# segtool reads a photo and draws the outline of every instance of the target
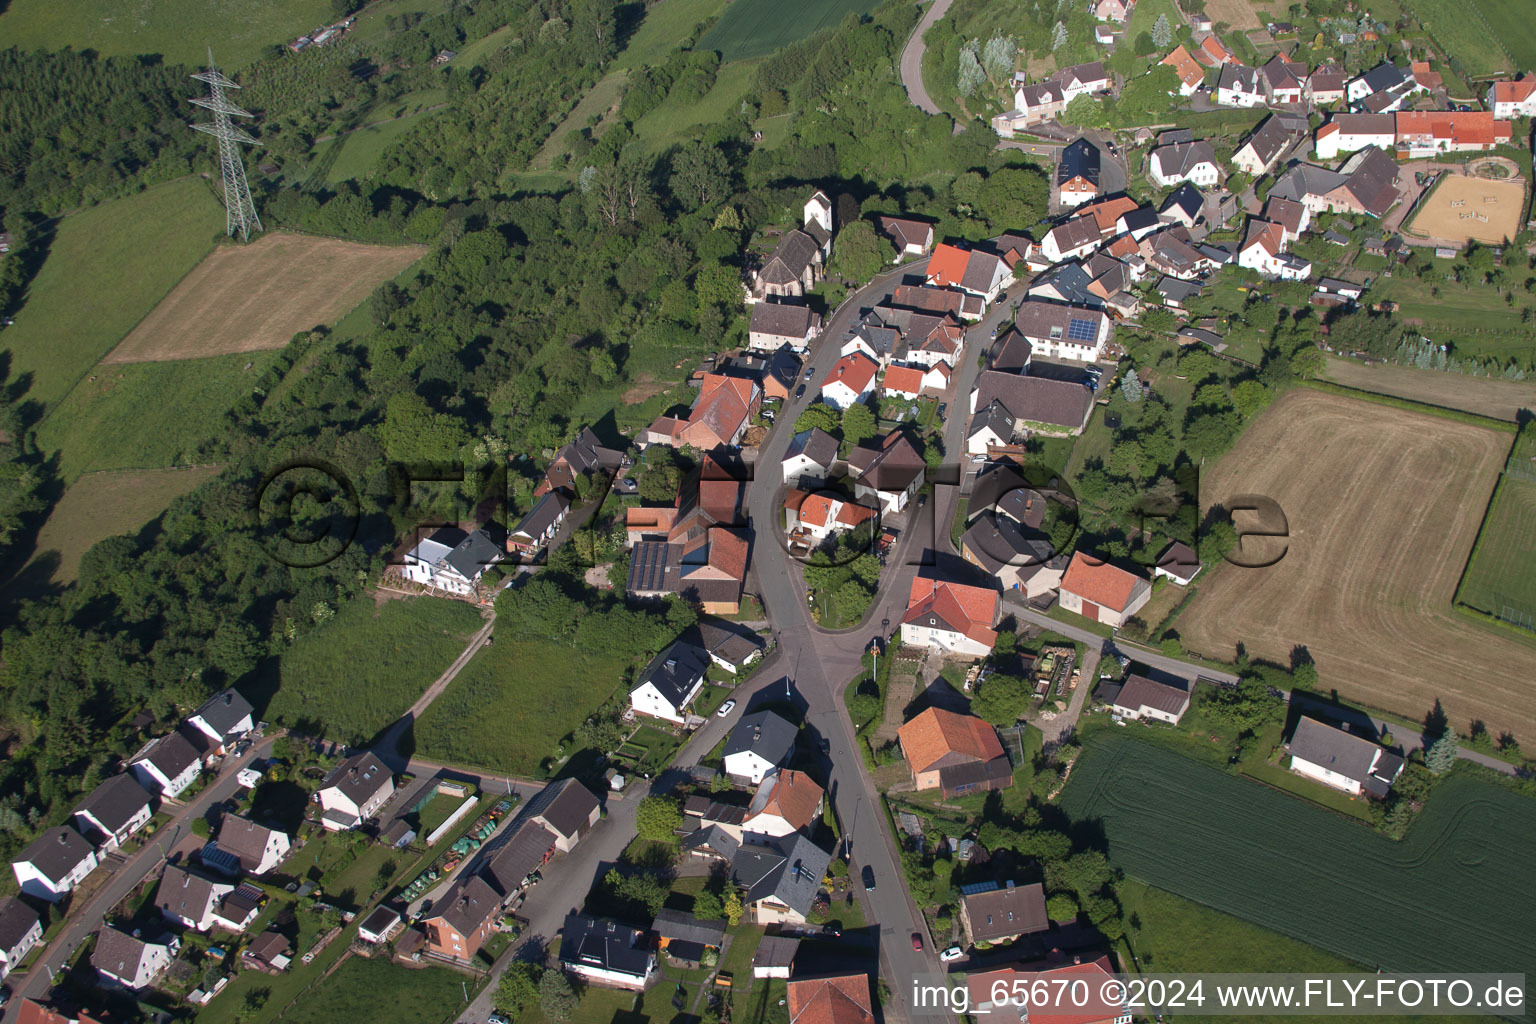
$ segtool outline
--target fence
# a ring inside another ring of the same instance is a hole
[[[1536,461],[1521,455],[1511,455],[1506,464],[1505,473],[1512,477],[1531,482],[1536,482]]]
[[[1531,632],[1536,632],[1536,615],[1512,605],[1501,604],[1498,618],[1505,622]]]

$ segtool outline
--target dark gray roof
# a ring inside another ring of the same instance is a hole
[[[663,909],[656,913],[652,928],[662,939],[679,940],[718,948],[722,944],[727,923],[725,919],[698,920],[692,913],[669,909]]]
[[[1374,796],[1385,796],[1403,766],[1403,759],[1372,741],[1308,717],[1302,717],[1298,721],[1288,745],[1290,754],[1359,782],[1364,790]]]
[[[1230,62],[1224,64],[1218,77],[1217,88],[1254,94],[1260,92],[1260,75],[1258,70]]]
[[[1091,323],[1096,337],[1106,318],[1104,313],[1098,310],[1075,308],[1059,304],[1032,300],[1026,300],[1017,306],[1015,328],[1033,343],[1051,340],[1069,340],[1086,341],[1092,339],[1077,339],[1071,333],[1071,320],[1083,320]]]
[[[1101,301],[1089,289],[1093,279],[1082,264],[1076,261],[1070,261],[1051,268],[1034,279],[1029,290],[1031,298],[1039,300],[1045,298],[1034,294],[1037,288],[1050,287],[1060,296],[1060,301],[1075,305],[1090,305]]]
[[[792,966],[800,941],[797,937],[777,935],[766,935],[760,942],[754,955],[753,964],[754,968],[783,968]]]
[[[1154,287],[1166,299],[1173,302],[1182,303],[1193,297],[1199,296],[1203,290],[1202,285],[1195,281],[1189,281],[1167,276],[1162,276]]]
[[[100,784],[76,809],[76,813],[88,812],[92,818],[114,834],[129,824],[133,818],[147,807],[151,796],[130,774],[124,773],[109,778]]]
[[[1158,135],[1157,140],[1160,146],[1169,146],[1181,144],[1192,143],[1194,139],[1192,130],[1185,128],[1177,128],[1163,131]]]
[[[486,879],[503,897],[509,897],[519,890],[528,876],[542,864],[556,842],[555,834],[538,822],[526,818],[515,826],[509,837],[500,845],[482,871]]]
[[[765,643],[759,635],[744,626],[724,620],[705,618],[684,632],[680,638],[705,650],[713,656],[738,667],[742,665],[765,649]]]
[[[200,761],[201,755],[197,747],[186,737],[179,732],[175,732],[153,741],[141,754],[137,760],[151,763],[168,779],[174,779],[192,765]]]
[[[380,934],[400,920],[400,913],[387,905],[381,904],[361,922],[360,928],[375,934]]]
[[[743,716],[727,738],[722,757],[752,751],[773,764],[780,765],[787,763],[794,748],[798,731],[794,725],[771,711],[759,711]]]
[[[16,897],[6,897],[0,904],[0,951],[8,955],[16,948],[32,929],[40,923],[40,918],[36,911]]]
[[[1198,218],[1202,213],[1204,204],[1204,196],[1193,184],[1185,182],[1173,191],[1165,201],[1160,210],[1165,213],[1176,206],[1192,221]]]
[[[672,545],[665,541],[638,541],[631,550],[631,561],[627,587],[631,593],[643,595],[668,592],[677,580],[681,562],[681,545]]]
[[[1201,163],[1217,164],[1215,151],[1209,142],[1202,140],[1161,146],[1151,154],[1157,159],[1165,177],[1180,176],[1190,172]]]
[[[393,783],[391,772],[372,751],[364,751],[349,758],[338,765],[326,779],[323,788],[336,788],[358,806],[362,806],[385,786]]]
[[[190,872],[176,865],[167,865],[157,887],[154,904],[167,916],[200,922],[215,898],[213,881]]]
[[[1158,557],[1157,568],[1173,574],[1186,581],[1193,578],[1198,572],[1201,564],[1197,554],[1190,546],[1179,541],[1172,541]]]
[[[1096,186],[1100,181],[1101,157],[1098,148],[1086,138],[1080,138],[1063,149],[1057,170],[1056,181],[1058,187],[1077,177],[1082,177]]]
[[[61,882],[73,868],[94,852],[90,843],[71,828],[57,826],[46,831],[24,849],[15,859],[16,863],[25,862],[31,864],[50,881]]]
[[[252,870],[261,862],[273,830],[238,815],[227,815],[222,818],[216,843],[218,848],[235,857],[243,870]]]
[[[1149,207],[1141,207],[1123,214],[1119,221],[1124,224],[1124,230],[1128,233],[1140,231],[1156,226],[1159,219],[1156,211]]]
[[[763,268],[759,277],[769,284],[788,284],[800,279],[807,267],[811,265],[819,249],[817,242],[804,231],[796,229],[787,231]]]
[[[233,734],[233,730],[245,720],[253,715],[253,706],[233,688],[228,688],[216,694],[195,711],[193,717],[199,718],[219,733],[222,738],[228,740]]]
[[[830,435],[816,427],[797,434],[793,437],[785,453],[785,461],[803,454],[816,464],[825,467],[830,467],[837,457],[838,441]]]
[[[1349,176],[1344,186],[1368,212],[1378,217],[1383,216],[1400,197],[1395,184],[1399,169],[1393,158],[1377,147],[1368,147],[1343,165]]]
[[[1277,118],[1270,116],[1254,130],[1243,145],[1251,146],[1261,163],[1268,164],[1291,142],[1291,135]]]
[[[569,509],[570,503],[563,493],[557,490],[552,490],[543,495],[519,524],[513,536],[524,536],[530,538],[540,537],[559,517]]]
[[[1196,247],[1196,251],[1204,258],[1222,265],[1234,263],[1236,257],[1232,252],[1222,246],[1202,243]]]
[[[1403,70],[1390,63],[1384,62],[1362,75],[1365,84],[1372,93],[1380,92],[1401,85],[1407,81],[1407,76]]]
[[[530,802],[525,812],[528,818],[541,818],[563,836],[567,837],[578,834],[588,828],[592,813],[600,807],[596,797],[581,783],[572,777],[547,784]]]
[[[1132,673],[1125,681],[1114,704],[1134,711],[1144,705],[1177,716],[1183,713],[1190,701],[1190,694],[1187,690]]]
[[[505,558],[505,549],[491,538],[485,529],[481,528],[463,538],[445,558],[446,562],[467,579],[474,580],[489,566]]]
[[[808,913],[831,860],[831,854],[822,850],[799,832],[777,840],[777,845],[743,844],[732,861],[732,876],[736,883],[746,888],[748,901],[753,903],[770,897],[803,915]]]
[[[1040,883],[1018,886],[1010,881],[1006,886],[963,895],[962,900],[969,918],[972,941],[994,941],[1017,935],[1031,934],[1049,929],[1051,924],[1046,909],[1043,887]]]
[[[1009,566],[1027,567],[1044,564],[1056,557],[1057,551],[1046,537],[1027,535],[1015,521],[1005,516],[981,515],[969,528],[962,539],[965,551],[975,558],[987,572],[995,574]]]
[[[799,339],[803,339],[810,329],[814,313],[809,307],[785,303],[760,302],[754,305],[749,326],[749,331]]]
[[[563,963],[579,964],[641,978],[648,974],[653,956],[644,948],[642,932],[612,920],[573,914],[567,916],[563,925],[560,958]]]
[[[1310,195],[1325,195],[1344,183],[1347,178],[1344,174],[1321,167],[1307,164],[1295,164],[1279,176],[1269,193],[1269,198],[1279,198],[1300,202]]]
[[[967,437],[973,437],[989,428],[995,435],[1006,443],[1012,438],[1015,427],[1015,419],[1001,402],[995,400],[973,417]]]
[[[952,792],[961,788],[978,785],[1011,780],[1013,770],[1010,762],[1006,756],[999,756],[986,761],[970,760],[957,764],[945,765],[939,768],[940,785],[943,790]]]
[[[707,671],[710,660],[706,652],[694,645],[679,641],[674,643],[656,655],[636,680],[634,690],[649,682],[674,707],[678,707],[699,680]]]
[[[724,829],[716,825],[708,825],[685,836],[682,842],[682,848],[687,852],[706,851],[726,860],[734,860],[741,845],[737,839]]]
[[[131,980],[137,976],[139,967],[144,959],[148,944],[140,939],[110,926],[100,928],[90,962],[97,969],[118,979]]]
[[[1080,429],[1092,407],[1093,393],[1081,383],[988,370],[981,373],[978,379],[977,408],[983,408],[995,399],[1001,401],[1017,419]]]

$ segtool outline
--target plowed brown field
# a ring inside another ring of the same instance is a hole
[[[282,348],[295,333],[335,322],[365,299],[375,287],[401,272],[426,252],[425,247],[373,245],[273,232],[245,246],[222,246],[197,265],[102,361],[109,363],[164,361]]]
[[[1479,626],[1454,614],[1451,601],[1511,441],[1504,433],[1316,391],[1295,390],[1276,402],[1202,480],[1202,500],[1217,504],[1243,492],[1266,495],[1278,501],[1287,516],[1290,537],[1287,553],[1276,565],[1258,570],[1222,565],[1174,624],[1189,650],[1229,659],[1240,641],[1253,656],[1286,664],[1295,645],[1304,645],[1318,664],[1321,688],[1418,720],[1440,698],[1454,727],[1465,733],[1472,719],[1482,719],[1495,736],[1507,729],[1525,743],[1536,742],[1536,646]]]

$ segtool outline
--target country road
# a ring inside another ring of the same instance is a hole
[[[932,25],[945,14],[951,5],[952,0],[933,0],[904,46],[900,60],[900,75],[910,101],[928,114],[937,115],[941,112],[928,93],[922,79],[921,65],[925,50],[923,36]]]

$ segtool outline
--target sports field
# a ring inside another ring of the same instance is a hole
[[[231,70],[249,64],[269,44],[284,43],[331,20],[333,5],[327,0],[140,0],[128,3],[122,0],[13,0],[0,20],[0,40],[23,49],[91,48],[107,56],[163,53],[168,63],[205,64],[209,44],[220,66]]]
[[[1536,629],[1536,435],[1527,429],[1512,456],[1491,503],[1458,596],[1461,603],[1487,614],[1522,622]]]
[[[1409,226],[1412,231],[1429,238],[1462,244],[1470,240],[1498,244],[1512,238],[1519,230],[1524,198],[1523,180],[1497,180],[1466,175],[1446,174],[1436,185],[1430,195],[1423,199]]]
[[[1087,745],[1058,804],[1072,819],[1102,828],[1111,861],[1128,875],[1363,964],[1390,972],[1483,971],[1536,972],[1536,945],[1511,942],[1509,937],[1527,933],[1536,895],[1536,862],[1526,855],[1529,837],[1536,834],[1536,801],[1460,775],[1443,781],[1401,843],[1301,800],[1131,736],[1110,733]]]
[[[38,444],[46,451],[60,451],[60,471],[67,481],[92,470],[157,469],[194,463],[198,445],[221,431],[224,414],[252,388],[278,354],[271,352],[220,356],[207,359],[98,366],[70,392],[38,429]]]
[[[13,354],[12,378],[31,373],[29,398],[51,407],[132,329],[213,248],[224,224],[223,212],[204,181],[189,177],[90,208],[61,219],[45,260],[12,327],[3,331],[3,343]]]
[[[699,42],[698,48],[718,50],[725,62],[767,55],[821,29],[835,26],[849,13],[864,14],[878,5],[874,0],[733,0],[728,9]]]
[[[1459,410],[1514,422],[1521,409],[1536,411],[1536,381],[1516,381],[1418,369],[1382,363],[1371,365],[1355,360],[1329,356],[1326,362],[1325,379],[1354,388],[1413,400],[1440,407]]]
[[[104,359],[105,364],[186,359],[285,347],[295,333],[334,322],[366,298],[375,287],[399,273],[425,253],[425,247],[374,245],[273,232],[247,245],[225,245],[206,258]]]
[[[1434,38],[1453,55],[1459,58],[1472,76],[1514,71],[1536,65],[1536,19],[1532,19],[1529,0],[1408,0],[1404,5],[1418,15]]]
[[[1202,506],[1230,502],[1234,495],[1263,494],[1278,502],[1288,519],[1290,538],[1281,561],[1265,569],[1222,566],[1213,572],[1176,622],[1188,650],[1227,661],[1241,642],[1253,656],[1288,665],[1295,645],[1305,645],[1320,670],[1321,688],[1419,720],[1440,698],[1454,726],[1465,731],[1472,719],[1482,719],[1494,736],[1506,729],[1525,742],[1536,742],[1536,647],[1468,621],[1451,607],[1457,584],[1513,437],[1507,433],[1309,389],[1289,391],[1246,430],[1234,448],[1202,476]]]
[[[51,580],[61,585],[76,580],[80,559],[91,546],[108,537],[135,532],[162,512],[173,499],[188,492],[219,472],[214,466],[186,469],[110,472],[86,475],[72,483],[52,510],[40,532],[32,562],[34,566],[51,566]]]

